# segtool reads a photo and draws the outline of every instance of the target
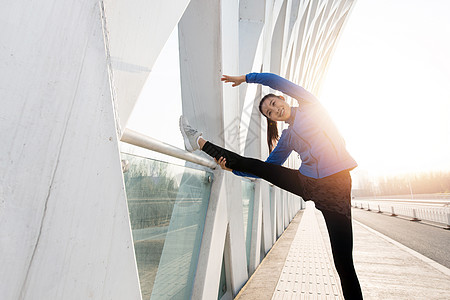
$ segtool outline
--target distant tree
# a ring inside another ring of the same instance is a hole
[[[376,195],[381,196],[415,194],[450,193],[450,172],[436,171],[432,172],[427,172],[413,173],[391,176],[382,176],[370,181],[367,177],[359,181],[360,190],[358,191],[358,195],[365,196],[372,196]]]

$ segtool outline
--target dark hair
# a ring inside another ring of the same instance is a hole
[[[259,110],[261,114],[265,116],[267,120],[267,141],[269,149],[270,154],[273,150],[279,138],[277,123],[278,122],[269,119],[262,111],[262,105],[264,101],[268,98],[273,97],[279,97],[274,94],[266,94],[261,100],[259,104]]]

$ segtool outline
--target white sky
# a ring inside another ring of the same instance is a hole
[[[370,174],[379,175],[440,169],[450,171],[450,1],[431,0],[427,1],[387,0],[358,0],[343,31],[330,65],[320,96],[322,103],[326,106],[346,140],[348,149],[358,162],[360,171],[367,170]],[[136,105],[127,127],[183,149],[182,139],[178,129],[178,118],[181,113],[181,98],[179,84],[179,61],[177,47],[177,29],[175,29],[155,65]],[[183,164],[182,161],[152,152],[150,157]]]
[[[178,30],[176,26],[159,56],[150,74],[127,124],[127,128],[129,128],[164,142],[182,149],[184,149],[184,143],[178,125],[179,116],[182,114],[179,65],[178,38]],[[121,143],[121,150],[143,155],[177,164],[184,165],[184,161],[168,156],[151,151],[139,150],[135,147],[128,147],[125,143]]]
[[[348,149],[358,162],[360,170],[366,170],[373,175],[387,175],[414,171],[445,170],[450,171],[450,1],[358,0],[339,41],[322,88],[320,97],[346,139]]]

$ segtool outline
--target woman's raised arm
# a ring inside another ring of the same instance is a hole
[[[275,74],[269,73],[250,73],[246,75],[246,81],[249,83],[255,83],[264,85],[288,95],[296,99],[300,102],[302,100],[313,103],[317,103],[318,101],[316,97],[312,94],[302,87],[290,81]]]
[[[246,75],[232,76],[226,75],[222,75],[221,81],[223,81],[226,83],[231,82],[233,83],[232,86],[233,87],[239,86],[241,83],[246,82]]]

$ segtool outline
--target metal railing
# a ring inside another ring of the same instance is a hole
[[[416,221],[422,220],[445,225],[450,229],[450,208],[444,207],[422,207],[417,205],[399,204],[371,201],[362,201],[358,200],[356,201],[352,201],[352,206],[358,208],[365,209],[382,213],[389,213],[394,216],[402,216],[410,218]]]
[[[150,137],[129,129],[125,129],[122,136],[121,141],[130,144],[154,151],[184,160],[214,169],[218,166],[214,161],[200,156],[189,152],[158,140]]]

